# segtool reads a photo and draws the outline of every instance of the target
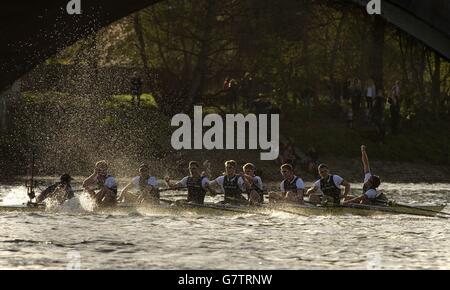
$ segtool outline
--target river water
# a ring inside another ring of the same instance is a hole
[[[260,215],[204,216],[193,214],[179,216],[153,213],[113,214],[102,214],[66,208],[62,211],[38,213],[0,212],[0,269],[201,269],[244,269],[248,270],[269,269],[450,269],[450,220],[446,219],[398,215],[384,215],[368,217],[348,216],[321,216],[307,217],[281,213],[264,216]],[[437,204],[450,202],[450,184],[383,184],[384,191],[390,197],[402,203],[424,203]],[[19,204],[26,201],[25,187],[4,185],[0,187],[0,198],[4,204]],[[445,210],[450,212],[450,205]]]

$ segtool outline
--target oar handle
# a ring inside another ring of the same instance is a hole
[[[167,188],[158,189],[159,192],[172,191],[172,190],[174,191],[178,190],[187,189],[187,187],[176,187],[170,188],[171,187]]]

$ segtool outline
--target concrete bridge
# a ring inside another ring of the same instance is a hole
[[[69,0],[55,0],[39,1],[15,0],[2,2],[0,12],[0,92],[9,87],[14,81],[62,48],[121,18],[162,0],[130,0],[122,1],[100,0],[81,0],[82,8],[82,15],[67,15],[66,6]],[[445,59],[450,59],[450,0],[382,0],[382,17],[418,39],[442,55]],[[369,0],[343,0],[366,6]]]

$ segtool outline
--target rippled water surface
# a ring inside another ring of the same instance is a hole
[[[67,210],[60,212],[28,213],[14,212],[10,213],[0,212],[0,269],[63,269],[77,267],[84,269],[420,269],[424,268],[439,269],[450,269],[450,220],[402,215],[393,216],[389,215],[367,217],[349,216],[306,217],[281,213],[274,213],[268,216],[258,215],[229,215],[225,216],[188,214],[180,216],[151,213],[115,214],[101,214]],[[384,192],[398,201],[406,203],[450,203],[450,184],[384,184]],[[16,204],[26,200],[24,187],[0,185],[0,197],[4,204]]]

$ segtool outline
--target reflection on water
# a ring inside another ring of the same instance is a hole
[[[0,268],[7,269],[131,269],[337,269],[417,269],[421,268],[450,269],[450,221],[445,219],[416,217],[407,215],[363,217],[351,216],[305,217],[276,212],[270,216],[247,215],[225,216],[183,216],[148,214],[96,214],[85,212],[62,211],[54,213],[0,213]],[[442,203],[450,201],[450,186],[446,184],[384,184],[383,188],[388,195],[399,201],[407,203]],[[1,186],[0,197],[4,203],[15,204],[26,201],[25,188],[13,186]]]

